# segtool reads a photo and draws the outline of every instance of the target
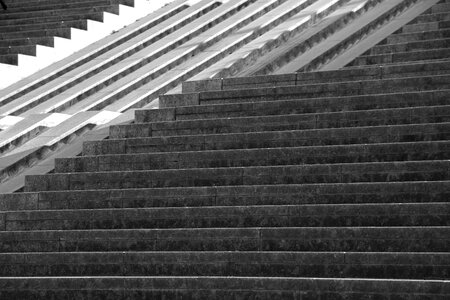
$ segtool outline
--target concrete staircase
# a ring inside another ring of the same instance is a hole
[[[57,159],[52,174],[27,176],[24,192],[0,195],[0,299],[390,299],[448,299],[450,295],[450,207],[448,201],[450,194],[450,63],[447,57],[446,29],[448,1],[443,1],[383,40],[376,36],[361,42],[369,45],[380,39],[380,43],[351,60],[346,52],[336,56],[336,60],[319,64],[324,69],[331,68],[331,63],[347,65],[339,70],[184,82],[183,92],[159,96],[160,109],[136,109],[134,123],[111,126],[106,140],[84,142],[82,156]]]

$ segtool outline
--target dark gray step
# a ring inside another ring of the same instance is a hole
[[[449,29],[450,27],[450,21],[448,20],[442,20],[444,21],[426,22],[411,24],[409,24],[400,29],[397,33],[409,33],[425,31],[434,31],[442,29]]]
[[[296,114],[281,115],[213,119],[158,122],[110,126],[110,138],[123,138],[169,136],[182,135],[215,134],[222,134],[252,132],[297,130],[351,127],[392,125],[427,123],[437,123],[450,121],[450,105],[440,106],[363,110],[359,111],[353,111],[322,113]]]
[[[92,155],[138,153],[152,153],[176,151],[195,151],[224,149],[243,149],[289,147],[335,145],[385,143],[450,140],[450,123],[436,123],[434,124],[417,124],[362,127],[354,127],[325,129],[256,132],[225,134],[195,135],[161,137],[113,139],[85,142],[83,146],[83,155]]]
[[[450,38],[450,29],[440,29],[442,30],[408,33],[394,34],[388,37],[387,38],[383,43],[390,44],[404,43],[409,42],[413,42],[421,40],[432,40],[439,39]]]
[[[106,12],[113,13],[119,15],[119,5],[100,5],[93,7],[86,7],[70,8],[66,9],[64,8],[58,9],[54,9],[39,11],[31,11],[2,14],[2,20],[12,20],[32,18],[37,19],[44,19],[48,16],[56,16],[71,15],[76,14],[80,16],[80,19],[87,19],[86,14],[94,12]]]
[[[420,50],[421,51],[406,52],[392,53],[375,55],[361,56],[354,60],[350,65],[351,66],[370,65],[379,64],[402,63],[406,63],[415,61],[438,60],[444,60],[450,58],[450,50],[447,48],[440,48],[442,49]]]
[[[36,56],[37,51],[36,48],[36,44],[32,44],[34,45],[23,45],[19,46],[3,47],[0,48],[0,57],[5,57],[2,60],[6,62],[5,58],[13,55],[16,56],[19,54],[29,55],[32,56]]]
[[[8,26],[4,26],[0,27],[0,32],[5,33],[19,32],[23,32],[35,30],[45,30],[50,28],[70,27],[87,30],[87,19],[83,20],[71,20],[55,22],[45,23],[39,23],[27,25]]]
[[[0,55],[0,63],[14,65],[18,66],[18,54],[7,54],[3,55]],[[35,47],[34,45],[33,47]]]
[[[392,93],[446,89],[450,88],[450,75],[444,73],[444,75],[423,76],[399,78],[391,78],[372,80],[307,84],[296,86],[286,86],[219,91],[212,91],[196,93],[182,94],[174,94],[162,95],[160,98],[160,108],[206,104],[218,104],[242,102],[250,102],[293,99],[306,98],[333,97],[358,95],[377,94]]]
[[[93,300],[110,299],[191,299],[199,300],[208,299],[259,299],[263,300],[288,299],[327,299],[343,300],[348,299],[363,299],[369,297],[385,300],[395,299],[414,300],[432,299],[437,300],[447,300],[450,294],[448,281],[430,280],[419,281],[415,280],[342,279],[251,277],[153,277],[118,277],[56,277],[18,278],[14,277],[0,278],[0,297],[13,300],[32,299],[77,299],[88,298]]]
[[[79,13],[60,15],[46,15],[45,17],[37,18],[8,19],[0,19],[0,26],[16,26],[36,24],[46,23],[67,21],[74,20],[86,20],[88,19],[100,22],[103,22],[103,11],[90,11],[92,12],[87,12],[82,15],[78,14]]]
[[[424,14],[419,16],[415,19],[413,21],[414,24],[422,23],[435,22],[446,21],[450,20],[450,14],[447,12],[436,12],[438,13],[434,13]]]
[[[372,252],[367,253],[347,252],[109,252],[91,253],[54,253],[0,254],[0,261],[3,267],[0,271],[1,277],[47,276],[202,276],[306,277],[325,278],[377,278],[384,279],[388,278],[405,279],[446,279],[450,270],[450,254],[442,253],[406,253],[390,252],[386,253]]]
[[[433,6],[431,10],[433,14],[434,13],[449,12],[450,10],[450,3],[446,2],[443,2]]]
[[[47,36],[45,37],[34,37],[28,38],[10,39],[6,41],[4,41],[0,40],[0,47],[3,48],[11,48],[23,46],[40,44],[39,45],[49,46],[53,47],[54,45],[54,37]]]
[[[105,5],[110,5],[125,4],[129,6],[133,6],[134,0],[128,0],[125,1],[121,0],[100,0],[82,1],[77,0],[70,2],[48,2],[44,1],[36,2],[31,2],[26,6],[19,6],[13,5],[8,7],[8,14],[24,12],[28,13],[31,12],[50,11],[58,9],[66,9],[89,8],[94,8],[98,6]]]
[[[182,187],[205,186],[250,185],[302,184],[313,183],[337,183],[370,182],[426,181],[440,181],[450,179],[450,160],[442,161],[390,162],[370,163],[334,164],[312,165],[219,168],[135,171],[68,173],[40,175],[33,175],[25,177],[25,191],[79,190],[94,189],[141,188]]]
[[[74,157],[70,158],[58,158],[55,162],[55,173],[121,171],[138,170],[175,169],[260,166],[284,165],[319,164],[392,161],[439,160],[450,159],[450,141],[434,141],[429,142],[394,143],[386,144],[362,144],[350,145],[279,148],[226,150],[217,150],[186,152],[152,153]]]
[[[224,228],[202,229],[136,229],[122,230],[118,229],[104,230],[83,230],[63,231],[59,230],[45,231],[6,231],[0,232],[0,252],[4,253],[21,252],[47,252],[120,251],[308,251],[403,252],[447,252],[450,239],[450,227],[347,227],[299,228]]]
[[[450,27],[450,20],[441,20],[443,21],[426,22],[411,24],[409,24],[403,27],[400,31],[400,32],[405,33],[410,33],[424,31],[435,31],[443,29],[449,29]]]
[[[382,204],[294,205],[252,206],[201,207],[188,208],[156,208],[81,210],[66,210],[6,212],[0,213],[0,228],[5,231],[70,230],[110,229],[193,228],[235,228],[258,227],[353,227],[376,226],[450,226],[450,203],[431,203],[387,204]]]
[[[15,32],[10,32],[1,34],[1,36],[4,40],[24,38],[26,39],[28,38],[32,38],[50,36],[55,36],[70,39],[71,37],[71,28],[68,26],[60,26],[56,28],[50,28],[38,30],[25,31]]]
[[[431,75],[442,75],[450,72],[450,61],[442,61],[436,62],[430,61],[428,62],[412,62],[408,64],[395,64],[375,66],[363,66],[356,68],[349,68],[327,71],[305,72],[290,74],[227,78],[202,80],[198,81],[189,81],[183,83],[183,92],[188,93],[219,90],[230,90],[256,88],[263,88],[281,86],[292,86],[308,84],[368,80],[377,80],[390,78],[411,77],[415,77]],[[397,46],[402,47],[410,44],[387,45],[377,46],[371,49],[389,49]],[[429,45],[437,41],[446,41],[449,39],[443,39],[419,43]]]
[[[369,50],[365,55],[376,55],[393,53],[413,51],[422,50],[434,49],[445,48],[450,48],[450,39],[437,39],[435,40],[420,41],[414,42],[404,43],[388,45],[382,45],[376,46]]]
[[[57,3],[71,3],[76,2],[80,4],[80,5],[84,2],[91,2],[91,0],[78,0],[74,1],[64,0],[14,0],[13,2],[9,4],[9,8],[26,7],[29,5],[31,5],[35,6],[41,4],[49,5]],[[106,0],[111,2],[112,3],[117,3],[127,5],[132,5],[133,2],[129,0]]]
[[[205,105],[163,108],[159,109],[137,110],[135,113],[135,123],[141,123],[167,121],[175,121],[205,119],[213,119],[229,117],[276,115],[334,112],[342,111],[380,109],[422,106],[429,106],[446,105],[450,96],[450,90],[438,90],[434,91],[394,93],[390,94],[335,97],[305,99],[281,100],[224,104]]]
[[[401,182],[379,183],[325,184],[234,186],[198,187],[165,188],[153,189],[144,188],[140,189],[122,189],[71,191],[59,191],[32,193],[17,193],[0,195],[0,211],[35,210],[86,209],[158,207],[191,207],[214,206],[279,205],[328,204],[383,203],[410,203],[447,202],[450,195],[450,181],[437,181],[435,182]]]

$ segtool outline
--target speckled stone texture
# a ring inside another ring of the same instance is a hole
[[[111,126],[109,140],[85,142],[82,156],[57,159],[52,174],[27,176],[24,193],[0,195],[0,299],[166,299],[427,300],[450,300],[450,62],[448,58],[450,1],[446,0],[372,49],[341,70],[243,78],[226,78],[184,83],[185,94],[162,95],[160,110],[137,110],[134,124]]]

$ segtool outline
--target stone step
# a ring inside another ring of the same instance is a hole
[[[287,147],[330,145],[340,145],[364,143],[388,143],[422,141],[446,140],[450,139],[450,123],[420,124],[396,125],[364,127],[351,127],[323,129],[281,131],[252,132],[225,134],[196,135],[121,139],[112,139],[97,141],[90,141],[83,144],[83,155],[121,154],[130,153],[144,153],[176,151],[194,151],[224,149],[243,149]]]
[[[129,298],[138,299],[259,299],[263,300],[284,299],[293,299],[303,296],[314,299],[318,297],[334,299],[347,299],[352,297],[356,299],[362,299],[368,295],[382,299],[389,299],[400,298],[407,300],[415,300],[427,298],[438,300],[446,300],[449,296],[447,281],[435,280],[417,280],[363,279],[305,278],[249,277],[204,277],[200,276],[190,277],[161,276],[155,277],[126,277],[117,276],[113,277],[38,277],[18,278],[14,277],[0,278],[0,297],[8,299],[79,299],[88,296],[92,300]]]
[[[447,14],[450,10],[450,3],[446,2],[443,2],[438,4],[432,7],[432,13],[436,13],[447,12]]]
[[[434,31],[442,29],[446,29],[450,28],[450,20],[446,20],[444,21],[439,21],[423,23],[419,23],[411,24],[404,26],[401,30],[402,33],[410,33],[424,31]]]
[[[70,9],[83,8],[83,7],[95,9],[97,6],[106,5],[111,5],[124,4],[129,6],[133,6],[134,0],[101,0],[81,1],[77,0],[71,2],[59,1],[49,2],[45,1],[35,2],[30,1],[29,5],[22,5],[18,6],[14,5],[10,6],[7,11],[9,14],[21,12],[34,12],[49,11],[63,9]]]
[[[31,45],[41,45],[51,47],[55,46],[54,45],[54,37],[44,36],[46,37],[34,37],[23,39],[25,38],[11,39],[7,41],[0,40],[0,47],[2,48],[6,48],[11,47],[12,50],[16,47]]]
[[[450,179],[450,160],[436,160],[434,161],[395,162],[382,162],[339,164],[272,166],[221,168],[208,168],[200,169],[196,168],[172,170],[153,170],[131,171],[70,173],[38,175],[33,175],[25,177],[25,191],[31,192],[36,191],[103,189],[134,188],[190,187],[195,186],[260,185],[292,184],[325,183],[387,182],[410,181],[441,181]]]
[[[60,14],[52,15],[46,15],[45,17],[37,18],[8,19],[0,19],[0,26],[16,26],[37,24],[44,23],[59,22],[63,21],[76,20],[80,20],[80,15],[76,13],[72,14],[68,14],[58,15]],[[84,19],[88,19],[100,22],[103,22],[103,11],[90,11],[83,14]]]
[[[227,90],[181,94],[168,94],[160,96],[160,108],[206,104],[219,104],[241,102],[248,102],[292,99],[347,96],[357,95],[380,94],[380,89],[392,93],[433,90],[440,89],[449,89],[450,75],[445,73],[441,75],[392,78],[353,81],[322,83],[314,83],[290,86],[251,88],[236,90]]]
[[[75,1],[63,0],[14,0],[11,4],[10,2],[9,8],[11,8],[26,7],[27,5],[31,5],[35,6],[40,4],[39,3],[47,5],[50,5],[56,3],[71,3]],[[120,1],[113,0],[109,0],[113,3],[118,3],[127,5],[131,5],[132,2],[128,0],[118,0]],[[90,0],[76,0],[75,2],[79,3],[81,5],[87,5],[81,3],[85,2],[90,2]]]
[[[210,252],[145,252],[55,253],[0,254],[0,261],[4,267],[0,272],[1,277],[56,276],[123,276],[252,276],[271,277],[364,278],[431,279],[445,279],[450,269],[450,255],[445,253],[407,253],[389,252],[385,253],[375,252],[363,253],[351,252]]]
[[[44,17],[38,18],[34,18],[16,19],[8,20],[0,19],[0,27],[9,26],[16,26],[29,25],[45,23],[59,22],[75,20],[80,20],[80,15],[75,13],[76,14],[54,15],[48,15]],[[103,11],[91,11],[84,14],[84,19],[87,19],[99,22],[103,22]]]
[[[441,48],[439,49],[435,49],[403,52],[391,53],[375,55],[361,56],[355,59],[349,66],[372,65],[382,64],[401,63],[407,63],[415,61],[445,60],[450,58],[450,52],[448,48]]]
[[[351,127],[392,125],[426,123],[450,122],[450,105],[445,106],[416,107],[408,108],[378,109],[369,110],[323,113],[295,114],[267,116],[244,117],[197,120],[175,121],[160,122],[123,125],[115,125],[110,127],[110,138],[150,137],[184,135],[211,134],[222,134],[252,132],[297,130]]]
[[[27,45],[23,46],[16,46],[9,48],[0,48],[0,52],[4,53],[6,54],[0,54],[0,63],[8,64],[17,65],[19,60],[18,55],[19,54],[27,55],[32,56],[36,56],[37,51],[36,49],[36,45]]]
[[[210,91],[243,89],[256,88],[264,88],[282,86],[294,86],[308,84],[353,81],[407,77],[417,77],[431,75],[445,75],[450,69],[450,60],[435,62],[431,61],[425,62],[412,62],[408,64],[394,64],[374,66],[363,66],[356,68],[347,68],[338,70],[310,72],[302,72],[290,74],[257,76],[230,78],[212,79],[197,81],[188,81],[183,83],[182,89],[183,93],[192,93]],[[367,53],[368,55],[373,54],[384,54],[382,53]],[[376,46],[379,47],[392,47],[390,46]],[[403,47],[406,44],[398,44]]]
[[[120,189],[73,191],[60,191],[4,194],[0,195],[0,211],[35,210],[90,209],[165,207],[239,206],[272,205],[334,204],[379,203],[408,203],[447,202],[450,192],[450,181],[437,181],[419,182],[414,182],[319,184],[263,185],[247,186],[184,187],[151,189],[147,188],[137,189]]]
[[[46,10],[40,11],[29,11],[12,13],[6,14],[2,14],[2,20],[11,20],[24,19],[32,18],[37,19],[41,18],[45,20],[46,17],[50,15],[56,15],[60,16],[67,15],[71,15],[75,14],[79,15],[79,18],[85,18],[85,14],[94,11],[109,12],[118,15],[119,13],[119,5],[99,5],[94,8],[92,7],[65,8],[55,9],[50,11]],[[4,25],[5,22],[0,22],[1,25]]]
[[[275,148],[227,150],[216,150],[185,152],[155,153],[91,156],[55,159],[55,173],[94,172],[140,170],[203,168],[216,168],[256,166],[285,165],[318,164],[393,161],[440,160],[450,159],[450,141],[421,142],[376,144],[358,144],[352,145]]]
[[[404,43],[383,45],[379,45],[374,47],[364,54],[369,55],[376,55],[393,53],[414,51],[421,50],[435,49],[444,48],[450,48],[450,39],[436,39],[434,40],[420,41]]]
[[[441,29],[443,30],[431,31],[417,32],[413,33],[395,34],[388,37],[385,41],[386,44],[396,44],[400,43],[413,42],[421,40],[429,40],[449,38],[450,36],[450,29]]]
[[[421,23],[438,22],[445,21],[449,21],[450,19],[450,14],[447,12],[438,12],[436,13],[430,13],[421,15],[417,17],[414,21],[415,24]]]
[[[397,226],[450,226],[450,203],[421,203],[391,204],[383,203],[381,204],[339,204],[253,206],[196,207],[192,208],[179,207],[175,208],[98,209],[86,210],[52,210],[5,212],[0,212],[0,224],[3,231],[73,230],[112,229],[150,229],[173,228],[235,228],[258,227],[336,227]]]
[[[286,278],[244,277],[119,277],[74,277],[70,278],[52,277],[30,278],[0,278],[0,295],[6,299],[23,299],[22,297],[37,299],[79,299],[88,294],[91,299],[115,299],[129,297],[139,299],[257,299],[265,300],[280,299],[295,299],[301,295],[305,295],[314,299],[327,297],[333,299],[347,299],[351,297],[362,298],[369,295],[382,299],[389,299],[401,297],[407,300],[418,300],[417,296],[440,300],[448,299],[448,286],[446,282],[430,280],[419,281],[415,280],[344,279]]]
[[[44,30],[48,28],[56,28],[63,27],[67,26],[80,29],[87,30],[88,23],[87,19],[79,20],[75,19],[75,20],[60,21],[58,22],[42,23],[28,24],[13,26],[0,26],[0,31],[3,33],[17,32],[16,33],[33,30]]]
[[[450,94],[450,90],[444,90],[410,92],[383,94],[327,97],[319,98],[305,98],[299,97],[298,99],[288,100],[271,99],[266,101],[244,102],[239,102],[227,104],[201,105],[194,106],[174,107],[155,109],[135,110],[135,123],[140,123],[208,119],[229,118],[259,116],[316,113],[335,112],[363,110],[416,107],[434,106],[447,105]]]
[[[14,231],[0,231],[0,253],[29,252],[42,252],[125,251],[319,251],[394,252],[444,252],[448,251],[450,227],[384,227],[326,227],[316,228],[312,227],[298,228],[239,228],[177,229],[134,229],[86,230]]]
[[[34,37],[55,36],[64,38],[69,39],[71,38],[71,29],[70,27],[63,24],[63,26],[60,26],[56,28],[47,28],[43,30],[42,29],[25,31],[11,32],[4,33],[0,34],[1,38],[5,40],[14,39],[18,39],[22,38],[25,39]]]

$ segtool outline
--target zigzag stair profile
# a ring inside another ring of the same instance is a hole
[[[450,105],[450,61],[446,34],[450,13],[450,1],[364,1],[254,1],[176,1],[161,9],[169,15],[155,21],[157,13],[140,22],[147,29],[127,28],[102,51],[86,50],[93,60],[72,60],[72,67],[53,66],[55,73],[41,80],[32,77],[19,95],[6,88],[0,108],[19,112],[5,113],[0,121],[0,159],[4,187],[11,173],[24,166],[16,162],[38,160],[37,168],[63,150],[86,137],[81,155],[57,158],[50,174],[27,175],[22,192],[0,194],[0,299],[378,299],[450,299]],[[229,77],[246,72],[263,76]],[[80,93],[61,104],[72,91]],[[150,74],[157,63],[162,69]],[[95,134],[108,138],[94,141]]]
[[[5,1],[8,5],[8,9],[2,12],[0,22],[0,63],[13,64],[18,64],[18,54],[36,55],[36,45],[54,46],[54,42],[53,37],[57,36],[65,38],[70,38],[71,28],[87,29],[87,19],[103,21],[103,12],[118,13],[120,3],[130,6],[134,4],[134,0],[102,0],[88,1],[84,0],[70,1],[65,0],[53,1],[49,0],[41,1]]]

